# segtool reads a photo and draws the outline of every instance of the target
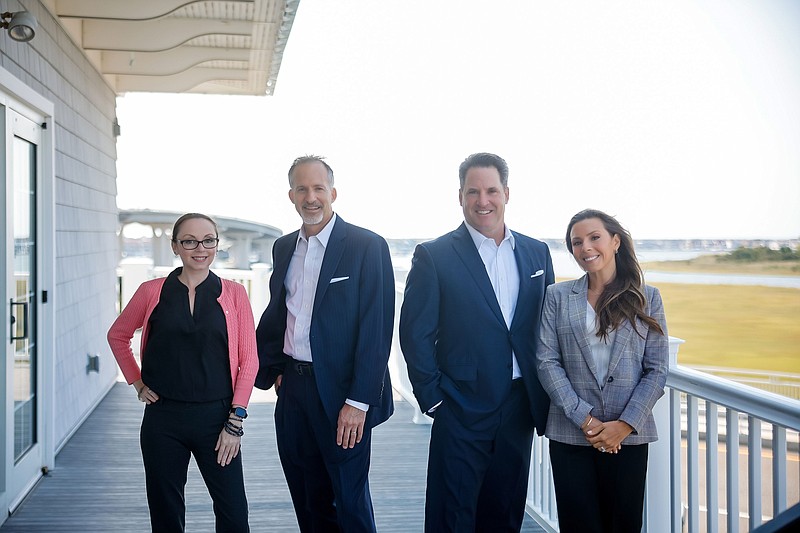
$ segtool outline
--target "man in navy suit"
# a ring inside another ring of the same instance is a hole
[[[290,198],[302,219],[302,229],[278,239],[273,248],[273,271],[270,281],[271,300],[258,325],[257,336],[260,367],[255,386],[266,390],[274,384],[278,398],[275,413],[278,450],[300,528],[304,532],[375,532],[375,524],[368,482],[372,428],[388,419],[393,411],[392,391],[387,368],[394,321],[394,276],[387,242],[375,233],[347,223],[331,210],[336,193],[332,168],[319,156],[306,156],[296,159],[289,170]]]
[[[554,281],[551,256],[546,244],[507,229],[503,216],[509,196],[507,163],[500,157],[486,152],[470,155],[459,167],[459,200],[466,220],[458,229],[433,241],[417,245],[408,277],[400,321],[400,340],[415,395],[422,410],[434,418],[430,441],[425,514],[425,532],[519,531],[523,521],[533,430],[544,433],[549,401],[537,377],[535,353],[545,288]]]

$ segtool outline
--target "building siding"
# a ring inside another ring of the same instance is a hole
[[[43,391],[53,399],[45,404],[54,408],[54,444],[58,450],[107,391],[117,376],[116,365],[106,342],[106,331],[116,316],[116,270],[118,259],[116,188],[116,141],[113,132],[116,110],[116,94],[40,2],[10,2],[0,2],[3,11],[29,10],[36,18],[39,25],[35,39],[28,43],[16,43],[2,31],[0,51],[0,65],[54,105],[54,136],[55,206],[44,206],[55,212],[55,289],[47,298],[55,308],[55,354],[38,354],[41,362],[54,365],[54,391]],[[100,355],[99,373],[87,373],[87,355]]]

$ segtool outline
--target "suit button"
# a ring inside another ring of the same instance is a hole
[[[615,381],[614,380],[613,376],[609,376],[607,380],[607,382],[611,383],[611,382]]]

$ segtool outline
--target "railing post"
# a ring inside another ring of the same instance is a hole
[[[762,477],[761,479],[762,467],[761,463],[763,454],[761,428],[762,421],[754,416],[748,416],[748,481],[749,485],[748,496],[748,504],[749,526],[751,530],[756,528],[762,524]]]
[[[653,414],[658,430],[659,440],[650,445],[645,502],[645,511],[644,524],[646,532],[660,532],[664,530],[664,525],[672,523],[673,505],[680,505],[680,501],[674,503],[665,493],[671,485],[671,440],[670,405],[669,394],[665,394],[654,406]],[[674,368],[677,364],[678,346],[686,341],[678,338],[670,337],[670,368]]]
[[[719,497],[718,438],[718,408],[716,404],[710,401],[705,401],[706,453],[706,493],[707,523],[706,530],[709,532],[719,531]]]
[[[253,275],[251,284],[251,288],[249,296],[254,317],[256,324],[257,324],[269,301],[269,281],[271,274],[271,266],[261,263],[257,263],[250,266]]]
[[[395,303],[394,331],[392,345],[388,365],[388,370],[390,373],[393,389],[399,393],[413,408],[412,422],[416,424],[432,424],[432,419],[426,415],[421,411],[418,403],[413,393],[413,388],[409,379],[404,357],[400,346],[399,335],[399,324],[400,312],[404,294],[403,284],[396,284]]]

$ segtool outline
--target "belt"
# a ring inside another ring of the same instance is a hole
[[[295,370],[296,373],[301,376],[313,376],[314,372],[313,363],[294,360],[290,363],[290,367]]]

